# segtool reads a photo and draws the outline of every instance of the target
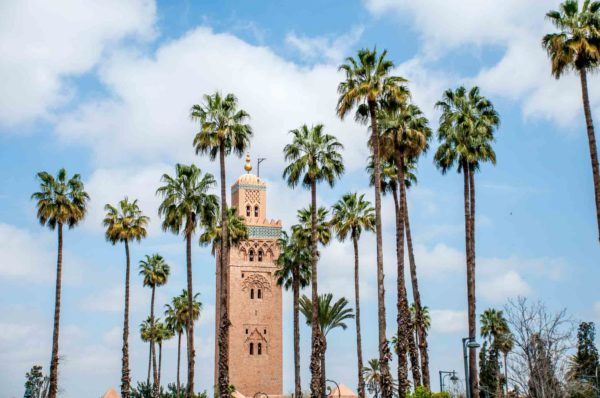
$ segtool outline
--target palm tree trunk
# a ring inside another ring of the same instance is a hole
[[[188,315],[187,323],[187,349],[188,359],[187,392],[187,398],[193,398],[194,394],[194,373],[195,361],[193,317]],[[192,276],[192,265],[191,242],[191,232],[187,232],[186,237],[186,252],[187,274],[188,307],[188,314],[193,314],[193,299]]]
[[[152,361],[152,365],[153,372],[152,370],[153,380],[153,396],[156,398],[158,395],[158,391],[156,390],[157,384],[156,361],[156,357],[154,341],[153,336],[151,334],[150,345],[150,354]],[[154,315],[155,293],[155,286],[152,286],[151,301],[150,315],[152,332],[153,335],[155,325]]]
[[[228,339],[230,322],[228,316],[228,293],[229,271],[228,267],[229,253],[228,221],[227,212],[226,183],[225,156],[225,145],[223,140],[221,140],[219,149],[220,171],[221,207],[221,211],[222,235],[220,244],[221,254],[221,277],[220,308],[221,316],[220,321],[219,340],[218,383],[220,398],[227,398],[230,396],[229,389],[229,368],[228,363],[229,343]]]
[[[324,352],[321,359],[321,365],[322,373],[321,377],[322,381],[321,386],[322,384],[321,390],[322,388],[322,396],[323,398],[327,398],[326,380],[326,371],[325,356],[325,352]]]
[[[475,213],[476,209],[475,194],[475,182],[474,178],[475,172],[474,167],[469,168],[469,183],[470,205],[471,229],[470,228],[471,236],[471,268],[472,288],[471,286],[473,297],[472,302],[473,310],[472,308],[473,318],[473,336],[477,335],[476,326],[476,261],[475,234],[476,224]],[[476,348],[471,348],[469,352],[472,352],[473,361],[473,365],[472,369],[477,369],[477,355]],[[479,386],[478,379],[478,372],[474,372],[474,380],[477,391]]]
[[[472,225],[471,208],[470,203],[471,199],[470,188],[469,167],[464,160],[462,166],[464,185],[464,201],[465,223],[465,234],[467,281],[468,316],[469,338],[475,338],[476,334],[475,305],[475,285],[471,238],[472,238],[471,229]],[[478,397],[476,350],[473,348],[469,348],[469,361],[470,391],[472,397]]]
[[[322,368],[321,370],[324,344],[323,338],[318,321],[318,289],[317,266],[317,213],[316,182],[311,182],[311,240],[310,244],[311,254],[311,290],[312,308],[311,331],[311,340],[312,344],[310,365],[311,377],[311,398],[322,398]]]
[[[130,380],[129,357],[128,346],[129,324],[129,313],[130,291],[130,255],[128,241],[125,239],[126,264],[125,287],[125,297],[124,320],[123,334],[122,363],[121,393],[121,398],[129,398],[130,392]]]
[[[58,391],[58,366],[59,332],[60,316],[61,294],[62,264],[63,231],[63,225],[58,222],[58,240],[57,263],[55,295],[55,300],[54,321],[52,347],[50,370],[50,375],[49,398],[56,398]]]
[[[299,277],[299,271],[297,267],[294,267],[293,274],[293,306],[294,350],[294,373],[295,381],[294,398],[302,398],[300,367],[300,341],[299,318],[299,292],[300,288]]]
[[[585,117],[592,168],[594,185],[595,200],[599,238],[600,241],[600,174],[597,150],[594,128],[593,123],[588,94],[587,77],[587,73],[585,69],[579,70],[582,90],[582,97]]]
[[[360,307],[359,271],[359,263],[358,240],[354,235],[353,239],[354,255],[354,270],[355,304],[356,337],[357,341],[357,345],[358,389],[358,398],[365,398],[365,385],[363,373],[362,339],[361,334]]]
[[[409,259],[413,299],[415,306],[415,318],[416,322],[415,329],[415,338],[419,347],[421,362],[422,381],[425,388],[430,391],[429,364],[427,338],[423,322],[422,306],[418,284],[416,265],[414,254],[409,218],[409,213],[407,205],[407,197],[406,191],[402,199],[404,210],[404,223]]]
[[[159,398],[159,379],[157,367],[157,362],[156,355],[155,346],[156,345],[152,344],[153,368],[153,398]]]
[[[508,398],[508,387],[509,389],[508,383],[508,379],[507,360],[507,352],[505,352],[504,354],[503,352],[504,360],[504,364],[505,382],[505,397]]]
[[[150,374],[152,366],[152,362],[153,348],[154,343],[152,339],[148,342],[148,347],[150,352],[148,355],[148,386],[150,386]],[[154,295],[156,288],[155,286],[152,286],[152,294],[150,300],[150,323],[154,329]]]
[[[378,331],[379,355],[381,378],[381,392],[382,398],[391,398],[393,394],[392,382],[389,367],[389,361],[391,356],[386,335],[386,320],[385,297],[383,259],[382,228],[381,215],[381,184],[380,153],[376,112],[376,103],[373,99],[368,101],[371,124],[371,140],[373,149],[374,175],[375,215],[376,245],[377,277],[378,305]]]
[[[396,236],[397,278],[397,338],[396,351],[398,358],[398,367],[397,371],[398,385],[398,397],[405,397],[409,387],[407,353],[408,349],[407,336],[408,330],[404,312],[403,303],[407,293],[402,294],[404,283],[403,256],[404,252],[404,241],[401,213],[402,208],[398,198],[397,188],[392,190],[394,200],[395,208]]]
[[[158,370],[158,389],[160,392],[161,378],[162,358],[162,342],[160,342],[159,345],[159,351]]]
[[[177,371],[176,375],[177,387],[177,398],[180,398],[180,370],[181,350],[181,339],[182,331],[178,332],[178,345],[177,366]]]

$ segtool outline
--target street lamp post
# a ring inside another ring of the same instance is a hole
[[[471,369],[469,369],[468,363],[467,348],[477,348],[481,345],[476,341],[474,337],[467,337],[462,339],[462,341],[464,360],[465,381],[466,387],[466,398],[471,398]]]
[[[456,371],[452,370],[454,371],[439,371],[440,387],[440,392],[444,392],[444,381],[446,377],[450,375],[450,379],[454,384],[458,379],[456,376]]]

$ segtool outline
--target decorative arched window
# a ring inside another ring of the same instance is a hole
[[[252,206],[248,205],[246,207],[246,216],[249,217],[250,217],[251,213],[251,207]]]
[[[254,343],[250,343],[249,346],[249,353],[250,355],[254,355]]]
[[[262,298],[262,293],[261,289],[257,289],[257,298],[260,299]]]
[[[254,299],[254,289],[251,289],[250,292],[250,299]]]
[[[262,355],[262,343],[259,342],[257,346],[257,353],[258,355]]]
[[[263,251],[264,250],[260,249],[258,251],[258,262],[262,262],[263,260]]]
[[[258,217],[259,215],[259,207],[257,204],[254,208],[254,217]]]
[[[251,249],[249,251],[249,261],[252,262],[254,261],[254,251],[255,250]]]

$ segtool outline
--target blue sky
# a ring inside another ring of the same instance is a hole
[[[30,196],[37,187],[34,174],[43,169],[54,173],[61,167],[81,174],[92,199],[86,222],[66,234],[61,336],[61,387],[64,397],[97,396],[119,382],[124,258],[123,248],[105,243],[101,223],[103,206],[127,196],[139,199],[143,210],[152,218],[149,237],[133,249],[134,267],[144,254],[163,253],[174,270],[170,282],[158,292],[159,307],[184,287],[184,245],[180,237],[160,232],[155,193],[161,173],[172,172],[175,162],[195,163],[205,171],[216,172],[215,164],[194,155],[191,143],[195,127],[186,116],[190,106],[216,90],[235,93],[251,117],[255,133],[250,154],[267,158],[260,171],[269,184],[268,216],[282,219],[286,227],[294,222],[295,210],[308,204],[308,192],[288,189],[282,182],[282,148],[289,140],[288,131],[304,123],[322,123],[344,143],[347,172],[335,188],[320,187],[319,202],[329,206],[347,191],[360,191],[373,198],[364,172],[366,129],[350,120],[340,121],[335,117],[336,87],[341,78],[336,69],[342,59],[363,47],[387,48],[399,74],[407,78],[414,99],[436,128],[439,115],[433,106],[446,88],[476,84],[493,101],[503,120],[495,144],[498,166],[485,165],[477,176],[478,313],[491,306],[501,307],[508,298],[523,295],[546,302],[551,309],[567,308],[574,318],[600,321],[599,260],[590,165],[577,79],[571,75],[557,82],[549,76],[549,66],[539,42],[549,27],[542,19],[546,10],[556,7],[557,1],[510,0],[497,4],[475,0],[412,2],[402,0],[227,2],[81,1],[47,2],[31,0],[0,4],[0,73],[4,94],[0,100],[0,181],[0,384],[6,397],[22,396],[25,372],[34,364],[48,365],[50,353],[56,235],[38,226]],[[419,184],[409,192],[409,204],[422,297],[432,311],[431,371],[461,369],[460,338],[466,333],[462,177],[452,172],[443,177],[431,162],[436,143],[419,164]],[[194,284],[205,306],[198,330],[197,384],[211,391],[214,306],[214,262],[206,248],[194,247]],[[374,238],[367,234],[360,244],[365,358],[376,357]],[[323,290],[352,298],[352,250],[350,244],[335,242],[323,250],[320,278]],[[355,388],[353,325],[345,331],[333,331],[328,353],[328,376]],[[134,380],[144,380],[147,349],[139,340],[136,328],[148,313],[149,292],[133,272],[131,356]],[[393,333],[395,268],[392,207],[388,197],[384,202],[384,242],[389,330]],[[290,297],[284,294],[284,391],[291,392],[293,380]],[[174,341],[165,346],[164,380],[174,380],[176,345]],[[600,80],[594,75],[589,84],[594,118],[600,120]],[[228,159],[228,184],[243,172],[241,159]],[[303,328],[302,343],[307,348],[309,329]],[[307,359],[305,355],[303,381],[307,387]]]

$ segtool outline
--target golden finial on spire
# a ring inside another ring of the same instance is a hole
[[[248,174],[252,169],[251,160],[249,153],[247,153],[246,156],[246,163],[244,167],[244,168]]]

